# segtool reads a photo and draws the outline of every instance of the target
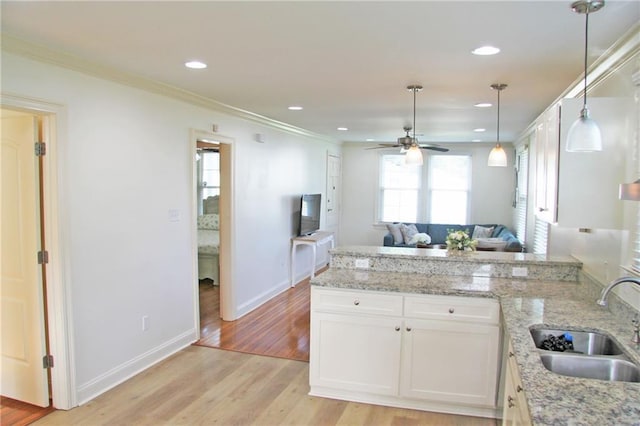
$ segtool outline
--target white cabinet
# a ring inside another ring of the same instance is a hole
[[[479,298],[398,294],[311,287],[311,302],[310,393],[314,395],[393,406],[476,415],[495,416],[496,390],[498,381],[500,336],[499,329],[499,306],[496,300]]]
[[[498,359],[499,333],[497,325],[491,325],[464,323],[455,321],[434,321],[406,319],[403,340],[403,353],[401,391],[402,395],[436,401],[492,407],[495,406],[498,369]]]
[[[507,358],[505,382],[503,406],[503,417],[502,426],[528,426],[532,424],[528,409],[528,405],[526,401],[523,388],[520,379],[511,344],[509,343],[508,355]]]
[[[310,385],[337,388],[344,390],[386,395],[396,395],[398,391],[401,335],[401,318],[376,318],[365,316],[324,313],[315,313],[312,322],[312,337],[311,346],[316,349],[311,356],[310,365]]]
[[[536,164],[536,185],[535,210],[536,214],[540,219],[550,223],[556,222],[557,218],[558,185],[559,163],[560,125],[560,108],[557,103],[548,109],[540,118],[536,124],[534,136],[534,140]]]

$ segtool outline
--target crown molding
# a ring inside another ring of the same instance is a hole
[[[327,136],[315,133],[305,129],[276,120],[211,99],[167,84],[162,83],[133,74],[124,72],[115,68],[94,63],[75,55],[53,50],[46,46],[29,42],[5,33],[1,33],[1,50],[41,62],[61,67],[139,89],[169,97],[197,106],[205,108],[229,115],[292,134],[321,140],[339,145],[341,142]]]

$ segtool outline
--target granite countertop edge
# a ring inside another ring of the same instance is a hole
[[[426,275],[410,273],[362,271],[330,268],[310,281],[313,286],[345,289],[403,293],[497,298],[502,308],[503,324],[510,337],[530,413],[534,425],[562,424],[571,425],[613,424],[624,425],[640,425],[640,383],[616,382],[561,376],[545,369],[539,357],[539,352],[530,336],[529,328],[533,326],[556,327],[578,330],[602,330],[616,339],[624,348],[626,354],[640,365],[640,348],[630,342],[632,328],[607,310],[600,307],[587,297],[578,282],[553,281],[531,281],[515,279],[463,276]]]
[[[495,262],[503,264],[517,264],[544,265],[571,266],[582,267],[582,262],[570,256],[550,256],[527,253],[490,251],[477,251],[467,252],[449,251],[445,249],[435,249],[404,247],[350,246],[343,246],[329,250],[332,255],[380,258],[396,258],[416,260],[424,260],[450,262],[457,262],[461,261],[475,263],[488,263]]]

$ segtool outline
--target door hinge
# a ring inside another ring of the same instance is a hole
[[[43,368],[45,369],[54,367],[54,359],[53,355],[45,355],[43,358]]]
[[[46,144],[43,142],[35,142],[35,155],[38,156],[44,156],[46,153]]]
[[[43,250],[37,253],[38,264],[46,264],[49,262],[49,258],[48,251],[44,250]]]

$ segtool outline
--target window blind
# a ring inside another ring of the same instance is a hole
[[[527,210],[527,197],[528,179],[529,153],[528,146],[526,145],[517,152],[517,163],[516,192],[515,196],[516,206],[516,237],[524,244],[526,240]]]
[[[535,220],[533,251],[536,254],[547,254],[548,248],[548,243],[549,223],[548,223],[537,218]]]

